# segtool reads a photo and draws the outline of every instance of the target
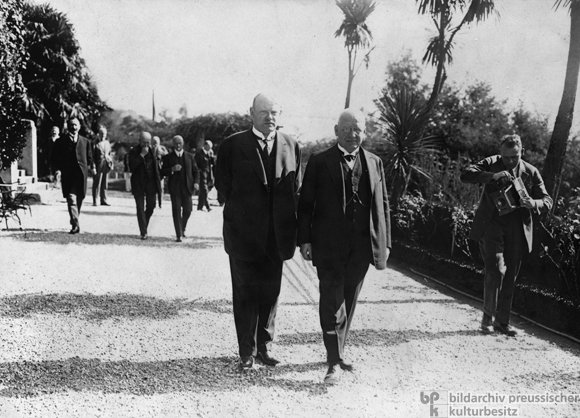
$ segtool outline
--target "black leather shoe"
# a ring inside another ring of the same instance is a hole
[[[275,366],[280,363],[280,362],[269,355],[267,351],[265,352],[258,352],[257,357],[263,364],[271,366]]]
[[[240,358],[240,368],[243,370],[248,370],[252,368],[253,367],[254,359],[252,356],[244,356]]]
[[[182,241],[181,237],[177,237],[176,242],[182,242]]]
[[[500,324],[496,322],[494,322],[493,327],[494,330],[500,333],[510,337],[514,337],[518,334],[517,333],[509,324]]]
[[[147,240],[148,238],[149,237],[145,234],[146,235],[141,235],[140,239],[143,240]]]
[[[324,378],[324,383],[327,384],[336,384],[340,381],[343,371],[341,368],[339,363],[335,364],[330,365]]]
[[[69,233],[69,234],[73,235],[71,234],[76,234],[80,233],[80,228],[78,226],[74,226],[76,227],[73,227]]]
[[[101,206],[112,206],[110,204],[105,202],[106,203],[101,202]]]
[[[339,364],[341,369],[345,371],[349,371],[349,372],[354,370],[354,366],[350,363],[347,363],[343,361],[342,360]]]
[[[481,323],[480,332],[484,334],[493,334],[494,332],[494,328],[492,325],[492,321],[491,317],[485,314],[484,315]]]

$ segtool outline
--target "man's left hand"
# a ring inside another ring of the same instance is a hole
[[[386,248],[386,260],[388,260],[390,253],[390,248]]]
[[[525,198],[521,198],[521,206],[530,209],[535,209],[535,204],[534,200],[529,197],[523,197]]]

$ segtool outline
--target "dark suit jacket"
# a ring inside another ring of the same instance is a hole
[[[195,153],[195,161],[199,170],[200,174],[200,182],[206,184],[213,184],[213,167],[215,163],[215,158],[213,154],[209,156],[206,155],[203,149]]]
[[[191,195],[194,193],[194,184],[199,182],[199,171],[195,161],[194,155],[185,151],[183,153],[183,162],[181,170],[185,172],[186,183],[184,184],[180,181],[182,174],[180,171],[172,172],[171,169],[174,165],[178,164],[178,155],[173,151],[163,157],[163,163],[161,171],[161,174],[168,177],[168,186],[170,194],[180,194],[182,191],[179,186],[185,186],[184,191]]]
[[[343,177],[341,165],[341,152],[336,144],[333,147],[315,154],[310,157],[304,176],[298,209],[298,244],[312,243],[313,265],[332,264],[347,243],[347,229],[345,211],[346,207]],[[386,248],[391,248],[391,239],[390,216],[387,191],[382,162],[380,158],[361,148],[361,157],[366,159],[372,196],[370,209],[370,235],[373,264],[378,270],[386,268],[387,255]]]
[[[52,157],[54,169],[61,171],[61,179],[63,196],[67,196],[70,192],[73,184],[81,180],[78,176],[82,174],[82,183],[84,186],[82,190],[77,192],[78,198],[84,198],[86,194],[88,171],[89,168],[94,168],[91,142],[86,138],[79,135],[76,145],[76,159],[71,160],[67,157],[68,153],[67,151],[70,139],[67,133],[57,139],[54,144]]]
[[[482,196],[475,214],[470,235],[471,239],[478,241],[482,236],[491,222],[495,211],[497,210],[490,195],[492,176],[496,173],[506,170],[500,155],[496,155],[487,158],[475,164],[471,165],[463,171],[460,177],[461,181],[467,183],[481,183],[485,184]],[[537,212],[550,210],[552,206],[553,202],[547,192],[542,178],[538,170],[533,166],[525,161],[521,160],[517,168],[516,177],[520,177],[523,181],[528,193],[535,203]],[[525,235],[528,245],[528,251],[532,251],[533,231],[533,226],[531,213],[530,209],[524,208],[520,208],[516,210],[521,219]]]
[[[145,195],[146,182],[147,176],[144,160],[140,155],[142,148],[139,144],[130,150],[128,154],[128,162],[131,174],[131,191],[134,196],[141,196]],[[155,182],[157,183],[158,197],[159,204],[161,204],[161,193],[160,171],[153,148],[149,148],[149,154],[154,162],[153,167],[155,178]]]
[[[296,245],[296,202],[301,180],[300,169],[301,153],[297,141],[278,131],[276,135],[277,139],[274,182],[268,184],[266,173],[257,146],[257,141],[251,129],[233,135],[225,139],[220,146],[216,163],[216,188],[225,198],[223,233],[226,252],[234,258],[249,261],[261,261],[267,254],[266,246],[268,235],[268,226],[271,215],[279,253],[282,260],[293,258]],[[272,193],[273,211],[269,213],[270,192]]]

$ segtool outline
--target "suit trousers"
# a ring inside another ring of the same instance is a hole
[[[230,256],[230,264],[233,294],[233,310],[240,357],[254,356],[259,352],[263,352],[269,349],[275,333],[275,321],[282,277],[283,261],[274,257],[266,256],[264,260],[256,262],[239,260]]]
[[[136,204],[137,217],[140,231],[141,236],[147,235],[147,232],[149,221],[154,211],[156,204],[156,192],[148,192],[142,195],[136,195],[134,196]]]
[[[66,195],[67,208],[69,213],[70,223],[73,227],[79,227],[79,219],[83,198],[76,194],[74,188],[70,193]]]
[[[103,161],[97,168],[97,173],[93,177],[92,195],[93,199],[93,204],[96,204],[97,200],[97,194],[99,194],[101,204],[107,204],[107,197],[106,192],[108,180],[108,169],[106,161]]]
[[[198,201],[197,210],[202,210],[205,206],[209,212],[210,208],[208,201],[209,188],[207,182],[202,182],[201,181],[199,190]]]
[[[479,241],[480,251],[485,264],[484,287],[484,313],[492,317],[501,324],[509,324],[510,313],[515,285],[515,281],[518,275],[524,253],[527,249],[527,243],[524,233],[521,219],[515,211],[502,216],[494,218]]]
[[[179,238],[184,235],[186,229],[187,223],[192,211],[192,196],[186,191],[181,190],[181,193],[171,193],[172,214],[174,225],[175,230],[177,238]]]
[[[316,267],[319,280],[320,299],[319,312],[324,344],[327,352],[327,362],[331,365],[344,360],[344,348],[354,313],[358,297],[363,285],[364,278],[370,266],[368,253],[357,251],[357,247],[353,246],[347,260],[338,260],[334,263]]]

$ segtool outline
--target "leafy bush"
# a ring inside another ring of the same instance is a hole
[[[558,272],[559,284],[558,288],[560,293],[570,296],[574,300],[580,303],[580,187],[575,190],[575,196],[566,203],[561,198],[558,205],[560,212],[556,215],[548,216],[544,224],[546,230],[551,238],[548,243],[542,243],[543,248],[542,257],[548,262],[554,265]]]

